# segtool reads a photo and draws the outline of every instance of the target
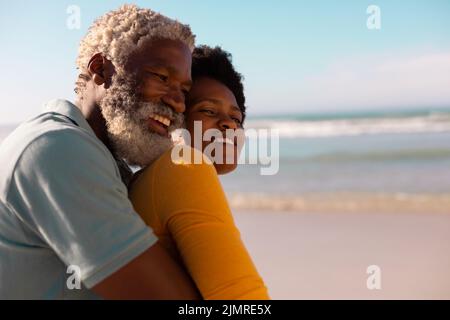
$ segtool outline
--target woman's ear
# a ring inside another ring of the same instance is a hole
[[[105,75],[105,64],[107,59],[100,53],[96,53],[90,60],[88,64],[88,70],[92,79],[96,85],[101,85],[105,83],[106,82]]]

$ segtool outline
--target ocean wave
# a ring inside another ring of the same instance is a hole
[[[296,138],[303,137],[307,138],[318,137],[350,136],[363,135],[388,134],[417,133],[429,133],[450,132],[450,113],[431,113],[422,116],[400,117],[385,117],[341,119],[316,120],[312,121],[308,120],[288,119],[249,119],[246,123],[246,129],[275,129],[279,130],[280,137],[287,138]]]
[[[450,159],[450,145],[448,149],[417,149],[395,150],[378,151],[360,153],[354,152],[334,152],[306,157],[299,159],[302,161],[320,163],[359,161],[368,161],[372,162],[381,161],[391,161],[416,160],[446,160]],[[284,161],[292,160],[293,161],[298,161],[298,159],[288,159]]]
[[[396,193],[375,193],[337,192],[335,193],[322,193],[295,195],[285,195],[262,193],[229,193],[228,198],[231,207],[235,210],[252,210],[282,212],[315,213],[426,213],[435,213],[450,214],[450,194],[418,194]]]

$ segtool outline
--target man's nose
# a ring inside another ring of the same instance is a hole
[[[183,113],[185,110],[185,98],[184,94],[180,89],[176,88],[171,88],[169,92],[165,95],[162,97],[162,101],[169,106],[177,113]]]

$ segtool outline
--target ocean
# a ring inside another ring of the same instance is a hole
[[[266,176],[260,174],[260,165],[241,164],[235,172],[221,177],[222,183],[233,208],[247,210],[323,212],[344,211],[441,212],[450,213],[450,108],[422,110],[346,113],[299,114],[250,117],[244,126],[249,129],[278,129],[280,134],[279,151],[279,170],[277,174]],[[0,140],[13,130],[14,125],[0,126]]]
[[[356,113],[298,114],[251,118],[245,124],[246,128],[267,129],[278,129],[280,134],[279,151],[279,172],[271,176],[262,176],[257,165],[242,164],[234,173],[220,177],[233,207],[240,209],[250,209],[284,211],[337,211],[450,212],[450,109],[395,111]]]

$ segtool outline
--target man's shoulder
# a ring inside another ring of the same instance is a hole
[[[92,154],[110,157],[109,152],[100,140],[74,124],[70,122],[61,115],[44,113],[33,119],[22,124],[4,141],[0,147],[0,164],[5,157],[12,158],[16,158],[16,162],[20,160],[24,153],[30,153],[34,155],[44,152],[51,151],[56,148],[58,153],[64,157],[64,151],[72,153],[75,151],[80,153],[85,156],[91,154],[85,152],[97,150]]]
[[[66,120],[59,118],[59,115],[42,114],[18,127],[0,146],[0,194],[6,194],[9,188],[10,183],[15,175],[33,171],[35,175],[39,170],[56,170],[61,167],[69,169],[75,167],[73,164],[84,165],[84,170],[88,170],[87,166],[91,164],[96,165],[101,165],[115,170],[113,157],[101,141],[84,130],[71,123]]]
[[[107,157],[109,161],[113,159],[109,152],[100,140],[89,135],[77,128],[72,126],[55,126],[53,127],[49,127],[44,131],[42,131],[29,138],[21,154],[28,153],[31,155],[49,154],[49,156],[56,155],[60,158],[66,158],[68,153],[73,157]]]

